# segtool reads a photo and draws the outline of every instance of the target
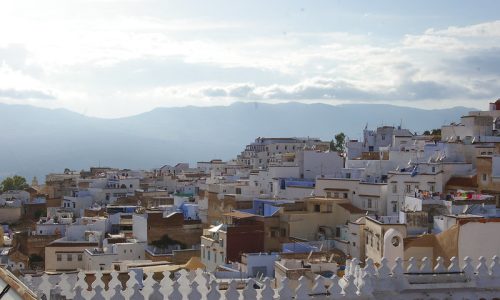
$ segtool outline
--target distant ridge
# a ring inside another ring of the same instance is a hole
[[[213,158],[229,159],[235,157],[247,144],[259,136],[308,136],[331,140],[335,134],[342,131],[352,138],[360,138],[364,125],[374,128],[381,125],[399,125],[402,121],[403,127],[419,132],[428,129],[437,128],[446,123],[458,121],[461,116],[474,109],[462,107],[434,110],[428,110],[381,104],[353,104],[339,105],[290,103],[276,104],[237,103],[229,106],[201,107],[160,108],[134,116],[116,119],[102,119],[88,117],[62,109],[53,110],[29,106],[0,104],[0,178],[14,173],[27,176],[29,180],[35,175],[43,181],[45,173],[62,171],[65,167],[78,170],[99,164],[127,168],[152,168],[168,163],[183,161],[192,163]]]

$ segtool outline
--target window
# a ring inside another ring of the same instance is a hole
[[[331,198],[331,192],[326,192],[326,196],[327,198]]]
[[[348,193],[343,193],[343,198],[347,199],[348,197]]]
[[[286,237],[286,230],[287,229],[283,228],[281,230],[281,235],[282,237]]]
[[[82,261],[83,257],[83,255],[82,254],[78,254],[78,259],[77,257],[78,261]]]
[[[366,237],[366,245],[368,245],[369,241],[369,239],[367,235]]]
[[[406,193],[411,193],[411,186],[412,185],[408,184],[406,186]]]
[[[319,204],[315,204],[314,207],[314,212],[320,212],[320,205]]]
[[[62,255],[61,254],[57,254],[57,261],[62,261]]]
[[[207,249],[203,248],[202,253],[202,258],[205,258],[205,254],[206,250]]]
[[[345,177],[346,175],[346,179],[350,179],[351,177],[351,173],[346,173]]]
[[[372,208],[372,199],[367,199],[367,208]]]
[[[483,181],[487,181],[487,174],[485,173],[482,174],[482,179]]]
[[[433,172],[434,174],[436,169],[434,165],[432,168],[432,174]]]
[[[353,243],[353,247],[356,247],[356,243],[354,241]]]
[[[432,194],[433,193],[435,192],[435,184],[433,183],[429,183],[429,190]]]
[[[338,192],[334,192],[334,198],[339,198],[339,193]]]
[[[76,204],[77,203],[73,202],[73,208],[76,208]]]
[[[209,262],[211,259],[211,253],[210,248],[207,252]]]
[[[397,211],[397,203],[394,202],[392,205],[392,210],[395,214]]]
[[[67,254],[67,261],[72,261],[72,254]]]
[[[397,192],[397,185],[395,182],[392,186],[392,193],[396,194]]]
[[[328,204],[327,207],[327,212],[332,212],[332,210],[333,206],[330,204]]]

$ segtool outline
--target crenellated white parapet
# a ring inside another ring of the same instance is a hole
[[[42,299],[170,299],[207,300],[224,299],[228,300],[247,299],[417,299],[493,299],[500,294],[500,257],[494,256],[491,264],[487,265],[485,257],[480,257],[478,265],[472,265],[472,259],[465,258],[463,268],[459,268],[459,263],[454,256],[447,264],[441,257],[437,258],[433,268],[431,260],[426,258],[419,260],[411,258],[403,266],[403,260],[399,258],[390,263],[384,258],[377,267],[370,258],[362,266],[357,259],[347,260],[344,276],[327,278],[317,275],[311,284],[311,278],[301,277],[295,290],[290,288],[287,277],[282,279],[279,290],[272,287],[276,285],[268,278],[258,281],[251,279],[233,280],[221,283],[208,273],[200,270],[190,272],[183,270],[173,273],[167,271],[162,273],[138,273],[133,270],[126,273],[119,273],[115,271],[104,273],[100,271],[74,274],[49,275],[45,274],[38,277],[25,276],[22,281]]]

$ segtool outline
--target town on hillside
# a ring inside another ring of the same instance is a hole
[[[364,127],[359,129],[361,140],[353,140],[338,132],[331,141],[308,137],[258,137],[228,161],[217,159],[188,164],[163,165],[151,170],[133,170],[116,167],[93,167],[80,171],[68,169],[39,178],[8,177],[1,183],[0,206],[1,235],[0,298],[9,291],[23,299],[303,299],[426,299],[430,292],[437,298],[447,297],[453,288],[454,297],[492,299],[500,294],[500,100],[495,100],[486,111],[472,111],[453,123],[418,134],[401,126]]]

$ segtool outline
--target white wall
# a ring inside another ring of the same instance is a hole
[[[500,257],[500,240],[497,235],[500,231],[500,222],[488,222],[484,223],[474,222],[470,222],[460,226],[460,230],[458,240],[458,254],[460,263],[463,264],[463,260],[467,255],[474,260],[473,264],[477,264],[479,256],[483,256],[488,259],[488,266],[491,262],[491,258],[495,255]]]
[[[133,234],[134,238],[141,242],[146,241],[147,241],[147,219],[146,214],[138,215],[140,214],[134,214],[133,217]]]

